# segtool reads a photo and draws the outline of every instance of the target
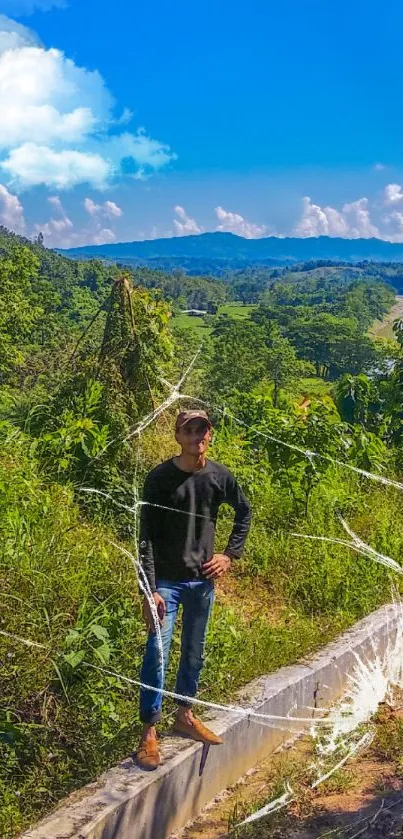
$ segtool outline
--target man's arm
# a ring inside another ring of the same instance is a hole
[[[150,473],[146,478],[144,486],[143,497],[144,504],[141,506],[140,527],[140,561],[150,586],[151,592],[155,592],[156,588],[155,569],[153,547],[153,528],[155,516],[155,507],[151,506],[156,502],[156,492],[155,481]]]
[[[223,502],[232,506],[235,512],[235,518],[231,534],[225,551],[221,554],[215,554],[210,561],[203,566],[203,570],[207,579],[217,579],[227,572],[231,564],[232,559],[240,558],[249,531],[251,519],[251,508],[243,492],[232,474],[228,473],[225,486]]]
[[[153,477],[149,474],[146,479],[143,494],[143,501],[146,502],[141,508],[140,527],[140,561],[148,581],[156,608],[160,624],[162,624],[165,613],[165,601],[157,591],[156,586],[155,569],[153,547],[153,540],[155,521],[155,508],[153,504],[157,503],[156,485]],[[149,597],[145,594],[143,604],[143,615],[148,631],[151,632],[155,631],[155,619],[149,601]]]
[[[235,511],[235,517],[233,527],[224,554],[231,559],[238,559],[242,554],[251,523],[251,508],[249,503],[241,488],[233,475],[229,473],[226,483],[225,492],[224,503],[228,503]]]

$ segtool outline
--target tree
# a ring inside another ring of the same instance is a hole
[[[346,374],[340,380],[337,385],[336,394],[336,403],[342,419],[350,424],[358,424],[366,428],[373,430],[379,429],[382,409],[379,392],[376,382],[362,373],[357,375]]]
[[[130,275],[124,273],[116,280],[112,290],[100,355],[100,363],[102,375],[107,378],[110,390],[115,394],[115,398],[123,397],[127,404],[127,413],[132,421],[154,408],[153,395],[161,390],[160,377],[163,373],[162,364],[168,362],[172,354],[172,343],[167,330],[170,314],[169,305],[157,299],[152,293],[138,287],[133,289]]]
[[[376,359],[376,348],[371,338],[360,331],[355,320],[351,318],[340,317],[324,312],[295,320],[290,326],[287,331],[288,336],[297,350],[299,357],[307,359],[314,364],[318,376],[334,379],[346,372],[357,373],[369,369]]]
[[[278,328],[272,328],[269,339],[267,341],[268,348],[267,357],[267,370],[269,379],[273,382],[274,387],[273,394],[273,406],[278,408],[280,390],[284,388],[289,388],[295,383],[296,379],[304,373],[310,365],[301,361],[297,357],[296,350],[288,340],[282,336]]]
[[[391,425],[391,431],[392,439],[401,446],[403,439],[403,319],[395,322],[393,329],[397,340],[401,350],[400,358],[396,359],[394,367],[389,382],[388,400]],[[403,460],[402,454],[401,459]]]
[[[208,382],[213,394],[212,398],[220,401],[231,393],[238,389],[244,392],[248,392],[266,376],[268,361],[268,352],[265,341],[265,331],[260,327],[251,323],[246,324],[229,319],[229,323],[220,322],[218,334],[214,341],[214,347],[208,373]]]
[[[44,312],[40,305],[34,305],[30,295],[32,278],[37,277],[39,262],[33,253],[27,248],[15,245],[8,256],[0,258],[0,382],[6,382],[23,364],[28,351],[33,331]]]

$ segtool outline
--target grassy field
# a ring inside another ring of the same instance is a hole
[[[257,305],[244,305],[238,302],[231,302],[220,307],[218,314],[227,314],[233,318],[238,320],[247,318],[257,309]]]
[[[175,326],[185,329],[191,329],[195,334],[201,338],[203,338],[210,334],[211,328],[206,325],[202,316],[191,316],[182,312],[181,314],[174,316],[174,322]]]
[[[175,316],[175,325],[184,329],[192,329],[198,337],[203,338],[211,333],[211,327],[204,323],[204,316],[193,316],[183,313]],[[254,305],[243,305],[238,302],[232,302],[219,307],[217,315],[226,314],[235,320],[246,320],[257,307]]]

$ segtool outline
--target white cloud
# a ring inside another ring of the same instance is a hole
[[[101,205],[96,204],[93,200],[87,197],[84,201],[83,204],[86,211],[89,215],[93,216],[97,214],[101,209]]]
[[[99,219],[93,216],[89,225],[76,229],[71,219],[65,209],[59,196],[49,196],[48,201],[53,209],[53,215],[45,222],[41,224],[35,224],[33,232],[37,235],[42,232],[47,247],[64,248],[77,247],[88,244],[95,244],[99,245],[103,244],[110,243],[116,240],[116,234],[111,228],[103,226]]]
[[[46,50],[37,46],[24,46],[4,52],[0,57],[0,103],[2,117],[0,127],[0,148],[8,149],[27,141],[42,144],[63,143],[63,145],[79,142],[85,138],[97,127],[101,127],[108,118],[113,102],[99,73],[78,67],[60,51],[55,49]]]
[[[48,201],[55,211],[56,217],[51,217],[48,221],[43,224],[35,224],[34,231],[37,235],[40,231],[44,236],[45,244],[51,247],[63,247],[66,243],[70,244],[74,239],[74,227],[73,223],[66,213],[59,196],[49,196]]]
[[[93,236],[91,243],[100,245],[114,242],[116,239],[116,235],[111,229],[107,228],[103,228]]]
[[[118,122],[113,116],[114,101],[100,74],[78,66],[59,49],[44,49],[30,30],[0,15],[0,166],[18,190],[42,184],[62,189],[73,187],[79,183],[87,183],[102,189],[116,176],[123,174],[138,178],[146,177],[176,158],[168,146],[150,137],[141,128],[135,133],[128,132],[109,134],[110,129],[118,130],[117,125],[130,119],[130,112],[126,109]]]
[[[115,202],[107,201],[103,204],[98,204],[88,197],[83,202],[86,212],[91,216],[102,215],[111,218],[120,218],[123,214],[122,210]]]
[[[384,192],[384,203],[386,206],[395,205],[403,201],[403,190],[401,185],[395,184],[393,183],[386,186]]]
[[[386,165],[379,162],[377,162],[372,166],[373,171],[379,172],[383,171],[387,168]]]
[[[387,234],[385,238],[392,242],[399,243],[403,242],[403,212],[395,210],[389,214],[384,216],[383,221],[387,228]]]
[[[349,229],[348,234],[349,238],[365,238],[380,237],[380,231],[371,221],[369,209],[369,202],[367,198],[362,198],[354,202],[343,205],[343,215],[349,220]]]
[[[238,213],[234,213],[226,210],[220,206],[215,208],[215,213],[219,222],[216,229],[222,232],[230,232],[248,239],[259,238],[268,234],[269,230],[266,225],[259,225],[248,221]]]
[[[293,232],[295,236],[303,238],[322,236],[348,236],[348,225],[342,214],[333,208],[329,207],[322,207],[312,202],[309,196],[303,197],[303,212],[301,218]]]
[[[111,173],[110,164],[99,155],[91,153],[72,150],[55,151],[45,146],[39,146],[32,143],[27,143],[17,148],[12,150],[9,155],[0,165],[9,177],[10,181],[18,187],[32,187],[40,184],[61,189],[71,188],[81,183],[88,183],[97,188],[102,189]]]
[[[13,231],[20,234],[25,233],[25,226],[24,209],[17,196],[11,194],[5,186],[0,183],[0,224]]]
[[[125,132],[123,134],[112,137],[104,141],[105,153],[118,165],[125,164],[124,168],[127,173],[138,179],[144,178],[176,159],[176,155],[171,151],[170,147],[148,136],[143,128],[139,128],[136,134]]]
[[[341,211],[329,206],[322,207],[312,202],[309,196],[303,198],[303,213],[292,234],[300,238],[323,236],[350,238],[368,238],[380,235],[378,228],[372,224],[368,207],[368,199],[362,198],[354,202],[345,204]]]
[[[47,200],[58,212],[63,213],[64,211],[61,200],[59,196],[49,196]]]
[[[114,202],[110,201],[106,201],[104,205],[104,213],[110,217],[115,217],[120,218],[123,214],[123,210]]]
[[[13,50],[28,46],[40,46],[40,41],[36,34],[31,30],[23,25],[18,23],[2,14],[0,14],[0,55],[8,50]]]
[[[2,8],[4,12],[18,16],[25,16],[30,14],[36,10],[47,11],[53,8],[63,8],[67,5],[65,0],[2,0]]]
[[[198,225],[195,219],[188,216],[185,210],[182,206],[176,205],[173,211],[178,215],[178,219],[174,219],[175,235],[180,236],[199,234],[203,232],[203,228]]]

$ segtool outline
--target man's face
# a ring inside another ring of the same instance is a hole
[[[176,432],[176,439],[181,447],[183,454],[192,455],[201,455],[205,453],[211,441],[211,430],[203,420],[195,419],[188,422]]]

